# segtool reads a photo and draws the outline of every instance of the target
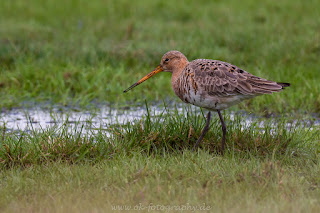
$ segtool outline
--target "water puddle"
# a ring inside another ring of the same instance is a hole
[[[50,128],[56,128],[64,125],[68,126],[67,130],[71,132],[78,132],[81,130],[81,134],[93,134],[97,133],[99,129],[108,129],[108,126],[114,124],[124,124],[128,122],[133,122],[140,119],[147,114],[147,110],[145,106],[137,107],[130,107],[119,109],[103,106],[94,111],[82,111],[62,110],[58,108],[48,109],[44,109],[40,107],[36,107],[27,109],[15,109],[8,111],[1,112],[0,117],[0,126],[8,132],[14,132],[21,133],[21,131],[28,132],[35,130],[44,130]],[[243,116],[241,123],[244,128],[259,120],[259,126],[263,129],[265,118],[264,121],[259,117],[253,115],[249,115],[242,112]],[[157,116],[163,113],[166,109],[162,106],[157,105],[153,106],[149,106],[149,111],[152,116]],[[320,118],[315,118],[312,122],[309,120],[303,121],[303,126],[308,127],[320,127]],[[180,105],[171,106],[166,110],[172,112],[176,110],[181,113],[185,112],[186,108],[182,104]],[[297,123],[302,121],[294,121],[286,124],[288,128],[297,125]],[[233,121],[238,112],[230,112],[230,119]],[[201,112],[200,109],[193,106],[190,109]]]
[[[81,131],[82,134],[95,134],[100,129],[106,129],[109,125],[116,124],[124,124],[128,122],[132,122],[140,119],[147,114],[147,110],[145,106],[143,107],[127,107],[120,109],[113,109],[109,107],[101,107],[94,111],[83,111],[63,110],[56,108],[50,109],[45,109],[37,107],[26,109],[14,109],[9,111],[1,112],[0,117],[0,127],[5,128],[5,131],[10,132],[30,132],[34,130],[44,130],[50,128],[59,127],[65,125],[70,132]],[[164,107],[154,106],[150,106],[149,110],[152,116],[157,116],[163,113],[165,109]],[[183,107],[179,106],[173,109],[180,111],[184,111]]]

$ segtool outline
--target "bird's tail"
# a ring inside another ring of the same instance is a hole
[[[283,83],[277,82],[278,85],[282,86],[282,90],[283,89],[286,87],[290,87],[292,85],[289,83]]]

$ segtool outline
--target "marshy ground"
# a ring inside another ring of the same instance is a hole
[[[145,207],[142,211],[147,212],[156,205],[170,208],[172,212],[178,211],[174,206],[208,207],[207,212],[320,212],[320,157],[319,117],[320,109],[320,60],[320,21],[318,1],[271,1],[260,3],[251,1],[183,2],[177,1],[117,1],[20,1],[0,1],[0,92],[1,96],[0,173],[0,212],[103,212],[107,211],[130,212],[137,205]],[[275,81],[291,82],[292,86],[279,94],[267,95],[244,102],[224,113],[227,126],[227,151],[224,156],[219,155],[221,132],[219,120],[213,115],[211,127],[200,148],[195,153],[191,150],[205,123],[205,112],[191,107],[181,107],[170,86],[170,77],[168,73],[154,77],[130,94],[123,95],[122,91],[157,65],[162,54],[173,48],[184,52],[189,59],[206,58],[228,61],[256,75]],[[18,122],[26,124],[27,129],[14,126]],[[132,109],[140,109],[138,113],[130,113]],[[37,118],[37,111],[45,114]],[[160,109],[154,102],[161,103]]]

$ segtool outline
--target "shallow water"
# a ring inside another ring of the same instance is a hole
[[[133,122],[140,119],[148,113],[146,107],[134,107],[118,109],[104,106],[94,111],[91,110],[87,111],[62,110],[58,108],[46,109],[39,107],[24,109],[15,109],[3,112],[0,115],[0,125],[8,132],[29,132],[33,130],[43,130],[49,128],[65,125],[68,126],[68,131],[81,130],[81,134],[95,133],[100,129],[106,129],[109,125],[116,124],[124,124],[128,122]],[[165,110],[164,107],[154,106],[150,106],[149,109],[151,116],[156,116],[161,114]],[[176,109],[180,112],[183,108],[178,106]]]
[[[36,107],[25,109],[15,109],[8,111],[1,112],[0,117],[0,126],[4,127],[6,132],[14,132],[21,133],[21,131],[28,132],[35,130],[44,130],[48,128],[56,127],[67,126],[68,131],[72,132],[79,131],[83,134],[95,134],[100,129],[108,129],[108,125],[118,124],[120,125],[129,122],[134,122],[140,119],[147,114],[147,110],[145,106],[129,107],[119,109],[103,106],[94,111],[75,111],[70,109],[62,110],[59,108],[45,109],[40,107]],[[254,122],[258,122],[259,126],[263,129],[266,119],[253,115],[249,115],[241,111],[241,123],[244,129],[245,128]],[[157,116],[161,114],[165,111],[165,107],[158,105],[149,106],[149,111],[151,116]],[[302,125],[306,127],[320,127],[320,119],[317,118],[312,121],[308,120],[303,120]],[[184,105],[174,105],[176,106],[167,107],[167,111],[172,111],[176,110],[182,114],[186,109]],[[288,128],[297,125],[298,121],[294,121],[286,124]],[[236,114],[240,112],[230,112],[229,116],[231,120],[234,120]],[[193,106],[190,106],[192,110],[200,111],[200,109]]]

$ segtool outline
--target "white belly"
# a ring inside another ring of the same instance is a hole
[[[208,109],[209,110],[222,110],[230,107],[241,102],[241,101],[255,97],[256,96],[247,96],[239,94],[239,95],[221,97],[215,96],[205,95],[201,95],[199,92],[195,95],[193,90],[190,90],[190,95],[185,95],[181,100],[187,103],[189,103],[193,105]]]

